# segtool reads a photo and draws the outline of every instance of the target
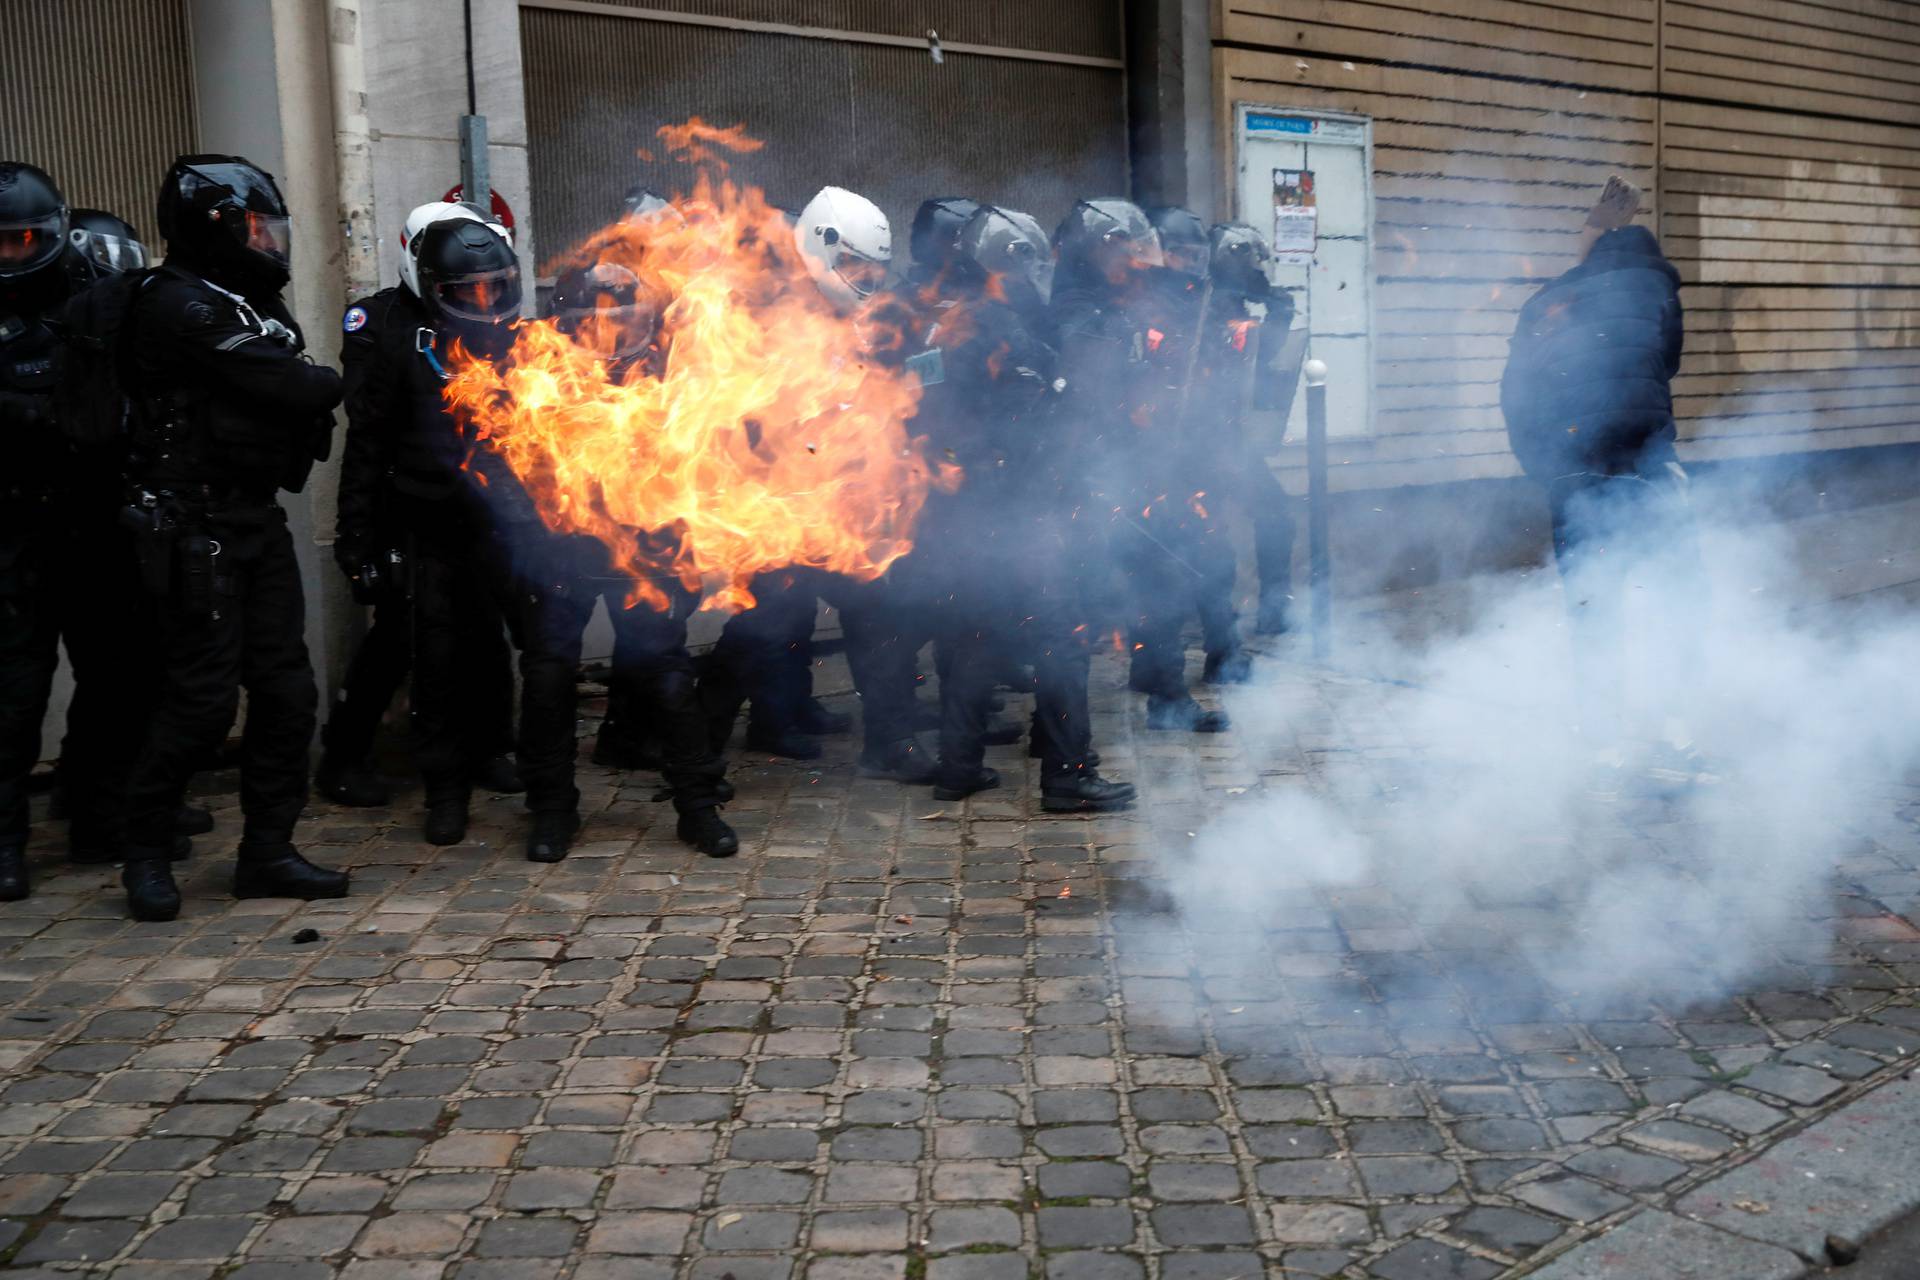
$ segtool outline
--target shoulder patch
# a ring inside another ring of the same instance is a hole
[[[344,314],[343,325],[344,331],[348,333],[357,332],[366,327],[369,321],[368,313],[364,308],[356,305],[348,308]]]

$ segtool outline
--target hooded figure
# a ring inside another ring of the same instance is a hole
[[[1522,308],[1502,386],[1501,402],[1512,447],[1526,473],[1543,484],[1575,474],[1610,476],[1644,471],[1650,452],[1670,460],[1675,436],[1670,381],[1679,368],[1684,333],[1679,276],[1647,228],[1629,225],[1601,235],[1581,263],[1546,285]]]

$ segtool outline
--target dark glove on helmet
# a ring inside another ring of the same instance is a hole
[[[1209,258],[1209,235],[1206,225],[1190,210],[1176,206],[1161,206],[1148,211],[1148,217],[1158,233],[1168,268],[1194,278],[1203,278],[1207,275]]]
[[[1024,314],[1032,315],[1044,309],[1051,298],[1055,267],[1052,247],[1040,226],[1028,213],[984,205],[968,220],[959,237],[959,259],[972,265],[986,281],[989,295],[999,298]]]
[[[1107,292],[1128,284],[1140,271],[1165,265],[1156,231],[1140,207],[1120,198],[1099,198],[1079,201],[1056,230],[1054,240],[1058,260],[1061,288]]]
[[[929,199],[921,204],[915,214],[909,233],[910,251],[916,275],[932,280],[947,274],[963,259],[958,252],[959,237],[967,222],[982,205],[971,198],[949,196]]]

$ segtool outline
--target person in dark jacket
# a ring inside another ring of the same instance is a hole
[[[447,423],[437,404],[441,380],[421,348],[434,323],[420,298],[416,255],[420,236],[438,217],[480,217],[467,206],[435,201],[411,212],[402,246],[401,283],[349,304],[343,322],[342,358],[348,426],[341,468],[334,557],[359,603],[373,606],[373,621],[354,653],[321,736],[323,751],[315,777],[316,790],[338,804],[383,807],[391,793],[369,762],[380,721],[413,665],[416,632],[410,612],[414,536],[433,537],[419,524],[466,526],[458,504],[445,501],[455,486],[445,458],[435,453],[433,443]],[[490,792],[514,794],[523,788],[509,755],[512,745],[512,658],[502,621],[488,594],[476,584],[460,596],[462,680],[457,748],[470,783]],[[448,804],[433,835],[461,838],[465,829]],[[417,745],[430,752],[438,745],[429,725]]]
[[[1501,403],[1513,449],[1527,475],[1546,489],[1556,561],[1567,584],[1577,658],[1583,669],[1583,734],[1607,745],[1619,738],[1623,687],[1620,663],[1630,576],[1659,554],[1692,571],[1692,525],[1687,509],[1687,475],[1677,459],[1671,383],[1680,366],[1685,331],[1678,273],[1645,227],[1605,224],[1606,197],[1589,223],[1590,247],[1577,265],[1546,285],[1522,307],[1502,385]]]
[[[0,436],[7,444],[6,478],[0,482],[0,902],[27,897],[28,782],[41,750],[41,731],[63,643],[75,671],[60,773],[69,818],[69,857],[76,862],[109,862],[121,855],[125,781],[153,679],[128,606],[137,597],[128,538],[116,515],[122,500],[117,459],[77,447],[60,414],[64,348],[58,332],[58,314],[70,296],[107,272],[69,232],[69,222],[93,211],[70,211],[51,177],[32,165],[0,161]]]
[[[241,797],[244,825],[232,889],[238,897],[331,898],[347,894],[348,875],[314,866],[295,850],[292,836],[306,797],[318,692],[304,639],[304,600],[294,548],[277,492],[301,490],[314,463],[329,450],[333,410],[342,396],[340,375],[307,359],[301,334],[279,295],[289,281],[290,223],[272,177],[238,156],[202,155],[177,159],[161,187],[157,220],[169,244],[166,263],[134,300],[126,336],[137,410],[127,519],[136,529],[143,578],[157,601],[164,673],[128,788],[128,830],[123,882],[136,920],[171,920],[181,907],[170,864],[183,792],[197,765],[228,733],[243,686],[248,693]]]

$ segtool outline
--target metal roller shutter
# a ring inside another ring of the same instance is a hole
[[[134,223],[151,245],[158,245],[152,205],[160,179],[175,155],[195,149],[194,86],[187,0],[4,0],[5,21],[0,23],[0,158],[27,160],[52,173],[72,205],[107,208]]]
[[[794,208],[827,182],[873,197],[903,233],[916,205],[930,194],[965,194],[1027,209],[1050,227],[1080,195],[1125,193],[1128,185],[1120,9],[1110,0],[1038,5],[970,0],[834,0],[830,3],[749,4],[742,0],[684,0],[666,7],[723,21],[738,17],[847,30],[849,39],[819,38],[630,16],[613,4],[560,6],[552,0],[523,0],[521,14],[534,211],[545,261],[611,218],[627,185],[641,180],[666,190],[685,183],[685,170],[638,159],[659,126],[697,115],[716,125],[740,123],[768,145],[736,162],[735,176],[765,188],[774,202]],[[947,44],[995,45],[1007,56],[950,52],[936,65],[924,42],[930,28]],[[877,43],[875,37],[914,40],[912,47]]]

